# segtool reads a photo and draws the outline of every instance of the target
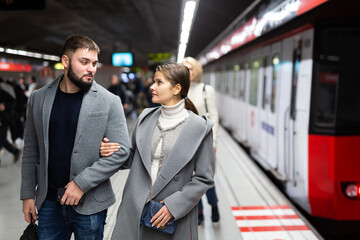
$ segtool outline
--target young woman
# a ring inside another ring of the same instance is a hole
[[[118,211],[117,220],[112,236],[113,240],[124,239],[176,239],[180,240],[198,239],[197,214],[197,203],[205,192],[213,186],[214,156],[213,148],[212,129],[213,124],[205,116],[199,117],[196,109],[187,96],[190,85],[189,70],[183,64],[175,63],[169,63],[157,67],[154,79],[155,83],[151,87],[153,103],[161,103],[160,107],[145,109],[137,121],[132,139],[132,154],[129,160],[130,172],[125,187],[121,204]],[[153,226],[159,227],[164,226],[170,220],[177,222],[177,228],[173,235],[148,227],[141,223],[141,218],[150,200],[154,200],[165,204],[151,220]],[[107,156],[117,149],[116,144],[102,143],[100,151],[102,156]]]
[[[196,107],[200,115],[204,114],[214,123],[213,130],[213,135],[214,153],[216,153],[216,148],[217,132],[219,124],[219,120],[218,115],[215,97],[215,91],[213,87],[209,85],[205,85],[202,82],[202,74],[203,70],[201,66],[196,59],[191,57],[187,57],[183,60],[183,64],[189,69],[190,73],[190,77],[191,83],[189,91],[188,96]],[[212,208],[212,213],[211,218],[213,223],[219,223],[220,217],[217,204],[218,200],[214,186],[207,191],[206,194],[207,199]],[[200,225],[204,220],[202,199],[198,204],[198,224]]]

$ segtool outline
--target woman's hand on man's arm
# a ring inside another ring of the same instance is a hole
[[[100,148],[100,156],[103,157],[111,156],[112,154],[120,149],[120,147],[118,143],[112,143],[108,141],[110,140],[106,138],[106,137],[104,137],[101,143]]]

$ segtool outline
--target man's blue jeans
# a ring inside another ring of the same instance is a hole
[[[40,210],[39,209],[38,234],[39,240],[69,240],[73,231],[76,240],[102,240],[103,238],[104,227],[107,214],[107,210],[91,215],[81,215],[74,210],[72,206],[62,205],[60,203],[48,200],[45,200]]]

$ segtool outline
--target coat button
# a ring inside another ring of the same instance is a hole
[[[177,174],[174,178],[175,181],[178,181],[179,180],[179,176]]]

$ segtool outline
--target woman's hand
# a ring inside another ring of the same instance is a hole
[[[165,225],[173,216],[172,215],[166,206],[165,204],[156,214],[150,221],[151,223],[152,221],[152,226],[156,226],[158,228]],[[162,201],[160,201],[160,203],[165,203]]]
[[[120,149],[120,147],[118,143],[109,143],[109,139],[108,139],[105,137],[102,141],[100,147],[100,156],[104,157],[111,156],[112,154]]]

